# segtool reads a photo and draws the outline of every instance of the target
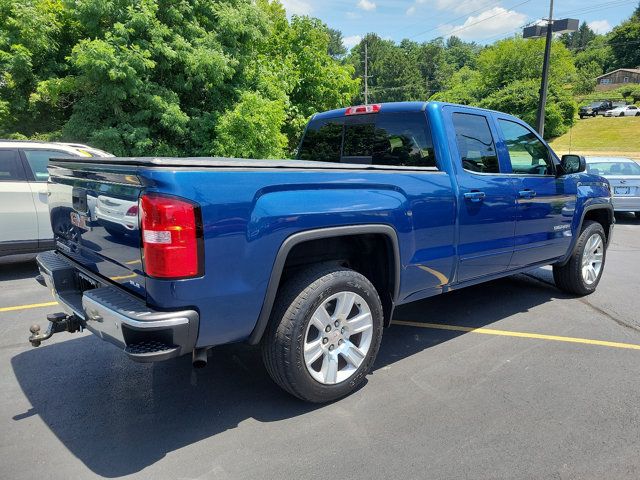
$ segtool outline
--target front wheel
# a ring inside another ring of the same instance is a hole
[[[355,271],[340,267],[315,266],[288,280],[279,293],[269,325],[262,342],[263,359],[267,370],[274,381],[286,391],[303,400],[319,403],[332,401],[348,395],[361,385],[372,366],[379,348],[383,329],[383,310],[377,291],[368,279]]]
[[[557,287],[566,292],[579,295],[587,295],[595,291],[603,273],[606,256],[606,239],[603,227],[600,223],[592,221],[586,221],[569,261],[564,265],[553,265],[553,271],[554,279]]]

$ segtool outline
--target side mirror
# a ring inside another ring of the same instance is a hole
[[[572,154],[566,154],[561,157],[560,168],[560,175],[565,175],[583,172],[586,171],[586,161],[584,156]]]

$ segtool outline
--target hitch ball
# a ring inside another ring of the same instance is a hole
[[[32,335],[32,337],[37,337],[41,329],[40,325],[36,324],[33,324],[29,329]],[[33,340],[29,339],[33,347],[37,347],[41,345],[41,341],[39,340]]]

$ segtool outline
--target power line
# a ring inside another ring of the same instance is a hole
[[[488,5],[487,5],[467,13],[464,15],[447,20],[443,23],[452,23],[465,18],[490,7],[493,7],[503,2],[500,0]],[[424,34],[438,29],[441,26],[437,26],[432,28],[418,33],[410,37],[407,37],[407,39],[411,39]],[[443,18],[443,14],[434,18]],[[468,2],[462,2],[459,6],[463,5]],[[402,30],[406,30],[406,28]]]

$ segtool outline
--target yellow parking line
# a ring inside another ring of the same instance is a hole
[[[531,333],[512,331],[483,328],[477,328],[454,325],[428,323],[404,321],[393,321],[392,324],[399,325],[422,328],[444,330],[465,332],[490,335],[537,339],[543,340],[603,346],[616,348],[640,350],[640,345],[634,344],[580,338],[550,335]]]
[[[22,305],[6,307],[0,307],[0,312],[16,311],[36,308],[53,306],[58,304],[58,302],[53,301],[51,302],[40,303],[34,304]]]

